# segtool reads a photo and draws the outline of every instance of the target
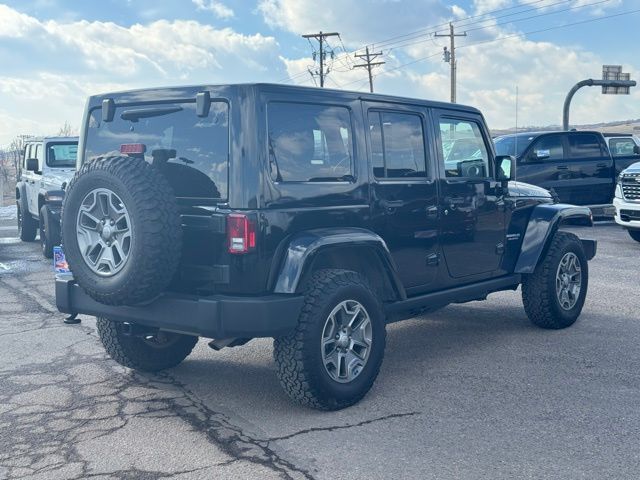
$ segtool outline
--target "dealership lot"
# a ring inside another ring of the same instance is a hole
[[[84,317],[81,326],[65,326],[54,305],[51,265],[43,259],[37,243],[19,243],[9,209],[1,211],[0,224],[0,478],[228,478],[256,477],[263,478],[636,478],[639,467],[640,418],[636,409],[640,391],[638,264],[640,245],[614,224],[604,223],[578,234],[599,240],[598,256],[590,263],[590,287],[584,311],[575,327],[561,331],[544,331],[530,326],[521,305],[519,292],[493,294],[488,301],[448,307],[427,317],[389,326],[386,356],[380,376],[370,394],[360,404],[339,412],[323,413],[296,406],[282,393],[275,375],[270,340],[256,340],[243,347],[214,352],[202,340],[186,362],[162,375],[135,374],[108,359],[95,333],[93,319]]]

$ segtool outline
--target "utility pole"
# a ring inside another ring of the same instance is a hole
[[[354,65],[353,68],[361,68],[363,67],[367,69],[369,77],[370,92],[373,93],[374,92],[372,71],[373,67],[378,66],[385,64],[384,61],[377,62],[373,62],[377,57],[382,55],[382,52],[370,53],[368,45],[365,54],[355,54],[354,56],[358,58],[362,58],[366,59],[366,63]]]
[[[316,72],[320,79],[320,87],[324,87],[324,81],[325,75],[330,72],[325,72],[324,67],[325,54],[324,47],[325,38],[335,36],[339,36],[339,33],[336,32],[324,33],[321,30],[319,33],[302,35],[302,37],[309,40],[312,38],[318,41],[319,45],[319,61],[320,67],[318,72]]]
[[[459,34],[455,34],[453,23],[449,23],[450,31],[448,34],[435,34],[435,37],[450,37],[450,50],[448,53],[445,46],[444,52],[444,61],[450,63],[450,67],[451,71],[450,75],[451,83],[451,103],[456,103],[456,74],[457,66],[455,52],[455,37],[466,37],[468,33]]]

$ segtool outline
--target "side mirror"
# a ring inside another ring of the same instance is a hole
[[[515,157],[506,155],[496,156],[495,164],[496,168],[496,181],[503,183],[516,179],[516,161]]]
[[[635,147],[634,145],[634,154],[639,155],[640,155],[640,146],[636,145]]]
[[[27,171],[37,172],[38,170],[38,160],[35,158],[31,158],[27,160]]]

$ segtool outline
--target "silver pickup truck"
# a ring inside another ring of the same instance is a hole
[[[78,144],[78,137],[46,137],[27,140],[20,167],[19,178],[16,187],[17,217],[20,238],[24,241],[34,241],[39,231],[43,254],[47,258],[53,258],[53,247],[60,244],[60,216],[65,187],[75,172]]]

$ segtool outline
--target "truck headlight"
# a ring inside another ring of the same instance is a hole
[[[622,189],[620,184],[619,182],[616,186],[614,194],[615,197],[621,199],[623,198]]]

